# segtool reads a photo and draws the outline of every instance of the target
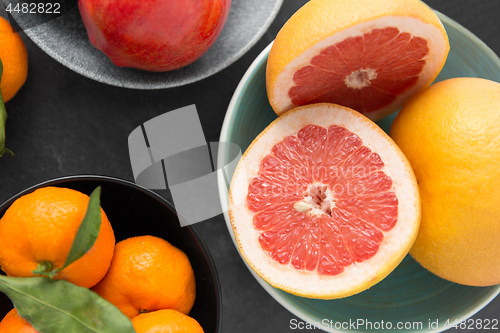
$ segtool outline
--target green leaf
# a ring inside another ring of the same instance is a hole
[[[84,255],[94,244],[99,234],[101,223],[101,214],[100,199],[101,187],[99,186],[91,193],[86,213],[82,222],[78,230],[69,253],[63,266],[61,269],[63,269]]]
[[[0,276],[0,291],[4,292],[12,301],[20,316],[30,322],[34,329],[41,333],[113,333],[117,332],[124,333],[136,333],[130,320],[117,308],[94,292],[86,288],[80,287],[63,280],[51,280],[44,277],[35,277],[23,278]]]
[[[39,263],[37,268],[31,272],[36,275],[42,275],[53,279],[58,273],[58,272],[83,256],[94,244],[99,234],[101,223],[101,216],[100,197],[101,187],[99,186],[91,194],[85,215],[80,225],[65,262],[63,266],[59,268],[53,268],[52,263],[47,261],[43,261]]]
[[[0,90],[0,157],[6,153],[13,155],[13,153],[5,147],[5,127],[7,116],[2,94],[1,89]],[[0,58],[0,82],[2,77],[3,71],[3,64]]]

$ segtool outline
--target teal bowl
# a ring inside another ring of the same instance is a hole
[[[500,293],[500,285],[488,287],[473,287],[456,284],[437,277],[422,267],[408,255],[397,268],[385,279],[371,288],[354,296],[336,300],[318,300],[299,297],[274,288],[261,278],[249,267],[250,271],[266,291],[283,306],[302,320],[328,332],[364,332],[394,330],[401,332],[440,332],[450,328],[472,316],[484,307]],[[265,79],[266,62],[271,46],[270,44],[254,61],[240,82],[229,105],[219,141],[237,144],[243,152],[258,134],[276,118],[267,98]],[[500,82],[500,60],[491,49],[470,32],[448,17],[438,13],[449,35],[451,49],[446,64],[436,81],[457,77],[480,77]],[[234,166],[234,153],[221,148],[218,155],[219,165]],[[227,185],[221,176],[219,183],[220,200],[224,209],[228,207]],[[395,115],[382,119],[379,124],[384,130],[388,131]],[[234,236],[227,212],[224,216],[229,231],[234,241]],[[230,166],[225,169],[229,180],[233,174]]]

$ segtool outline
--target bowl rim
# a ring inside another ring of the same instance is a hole
[[[296,307],[284,297],[287,293],[273,287],[263,279],[249,266],[241,255],[232,228],[229,216],[229,202],[228,189],[223,178],[219,176],[218,181],[220,201],[223,208],[223,214],[227,229],[236,248],[244,264],[257,281],[271,297],[272,297],[282,306],[294,315],[302,320],[311,323],[315,323],[310,310]],[[221,142],[226,142],[232,126],[235,121],[233,117],[237,106],[241,103],[241,98],[242,94],[250,85],[250,80],[255,74],[256,70],[261,68],[267,59],[270,50],[274,42],[274,39],[255,59],[251,64],[240,81],[229,103],[223,123],[219,140]],[[481,40],[471,32],[457,22],[438,11],[434,10],[441,21],[457,30],[475,43],[488,58],[500,69],[500,58]],[[493,286],[489,286],[491,293],[472,309],[457,318],[459,323],[473,316],[481,310],[500,294],[500,284]],[[224,165],[224,151],[220,150],[217,157],[218,165]],[[426,333],[442,332],[443,330],[438,327],[438,329],[422,330],[418,332]],[[331,332],[348,332],[343,330],[327,329],[322,327],[321,329]]]
[[[140,191],[152,198],[155,199],[165,206],[181,219],[188,220],[182,213],[175,209],[175,206],[162,196],[145,187],[125,179],[116,177],[92,174],[83,174],[79,175],[70,175],[54,178],[40,182],[25,189],[12,196],[0,204],[0,211],[6,209],[17,199],[38,189],[49,186],[56,186],[69,181],[84,181],[88,180],[109,182],[126,186]],[[182,228],[187,228],[193,235],[200,245],[206,257],[213,279],[213,283],[215,288],[217,319],[215,332],[218,333],[222,332],[223,308],[222,290],[215,263],[209,249],[206,244],[203,238],[193,225],[187,225]]]

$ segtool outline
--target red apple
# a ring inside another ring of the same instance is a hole
[[[193,62],[203,55],[213,44],[219,35],[225,23],[231,4],[231,0],[79,0],[79,9],[91,43],[95,47],[109,57],[114,64],[120,67],[130,67],[159,72],[174,70],[185,66]]]

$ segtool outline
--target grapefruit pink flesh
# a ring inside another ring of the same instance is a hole
[[[247,200],[248,208],[255,213],[253,220],[256,229],[260,231],[259,242],[263,249],[275,260],[281,264],[291,263],[295,268],[309,271],[318,270],[318,274],[333,275],[341,273],[345,266],[364,261],[374,256],[384,237],[384,232],[393,228],[397,221],[397,211],[398,201],[392,188],[392,180],[382,171],[384,164],[378,155],[362,144],[358,136],[342,127],[335,125],[326,129],[319,126],[309,125],[302,128],[296,136],[289,136],[273,147],[271,153],[262,160],[258,175],[250,182]]]
[[[434,11],[420,0],[386,0],[382,1],[364,0],[311,0],[298,10],[283,26],[272,45],[266,67],[266,88],[270,103],[276,114],[280,115],[298,106],[319,103],[333,103],[349,107],[365,115],[372,120],[377,120],[397,110],[415,94],[432,83],[444,66],[449,50],[449,40],[443,25]]]
[[[417,183],[408,161],[388,135],[369,119],[352,109],[330,103],[321,103],[298,107],[280,116],[255,138],[240,159],[232,177],[229,195],[229,216],[240,254],[256,274],[275,287],[299,296],[323,299],[346,297],[362,291],[377,283],[390,273],[407,254],[417,235],[420,219],[420,203]]]
[[[363,113],[370,113],[393,103],[398,95],[402,94],[417,83],[420,74],[425,65],[425,58],[429,52],[426,40],[420,37],[415,37],[406,32],[400,32],[397,28],[390,27],[382,29],[376,29],[361,36],[351,37],[341,42],[326,48],[318,55],[312,58],[310,63],[297,71],[293,76],[294,86],[290,88],[288,94],[293,104],[297,106],[314,103],[327,102],[340,104],[354,109]]]

